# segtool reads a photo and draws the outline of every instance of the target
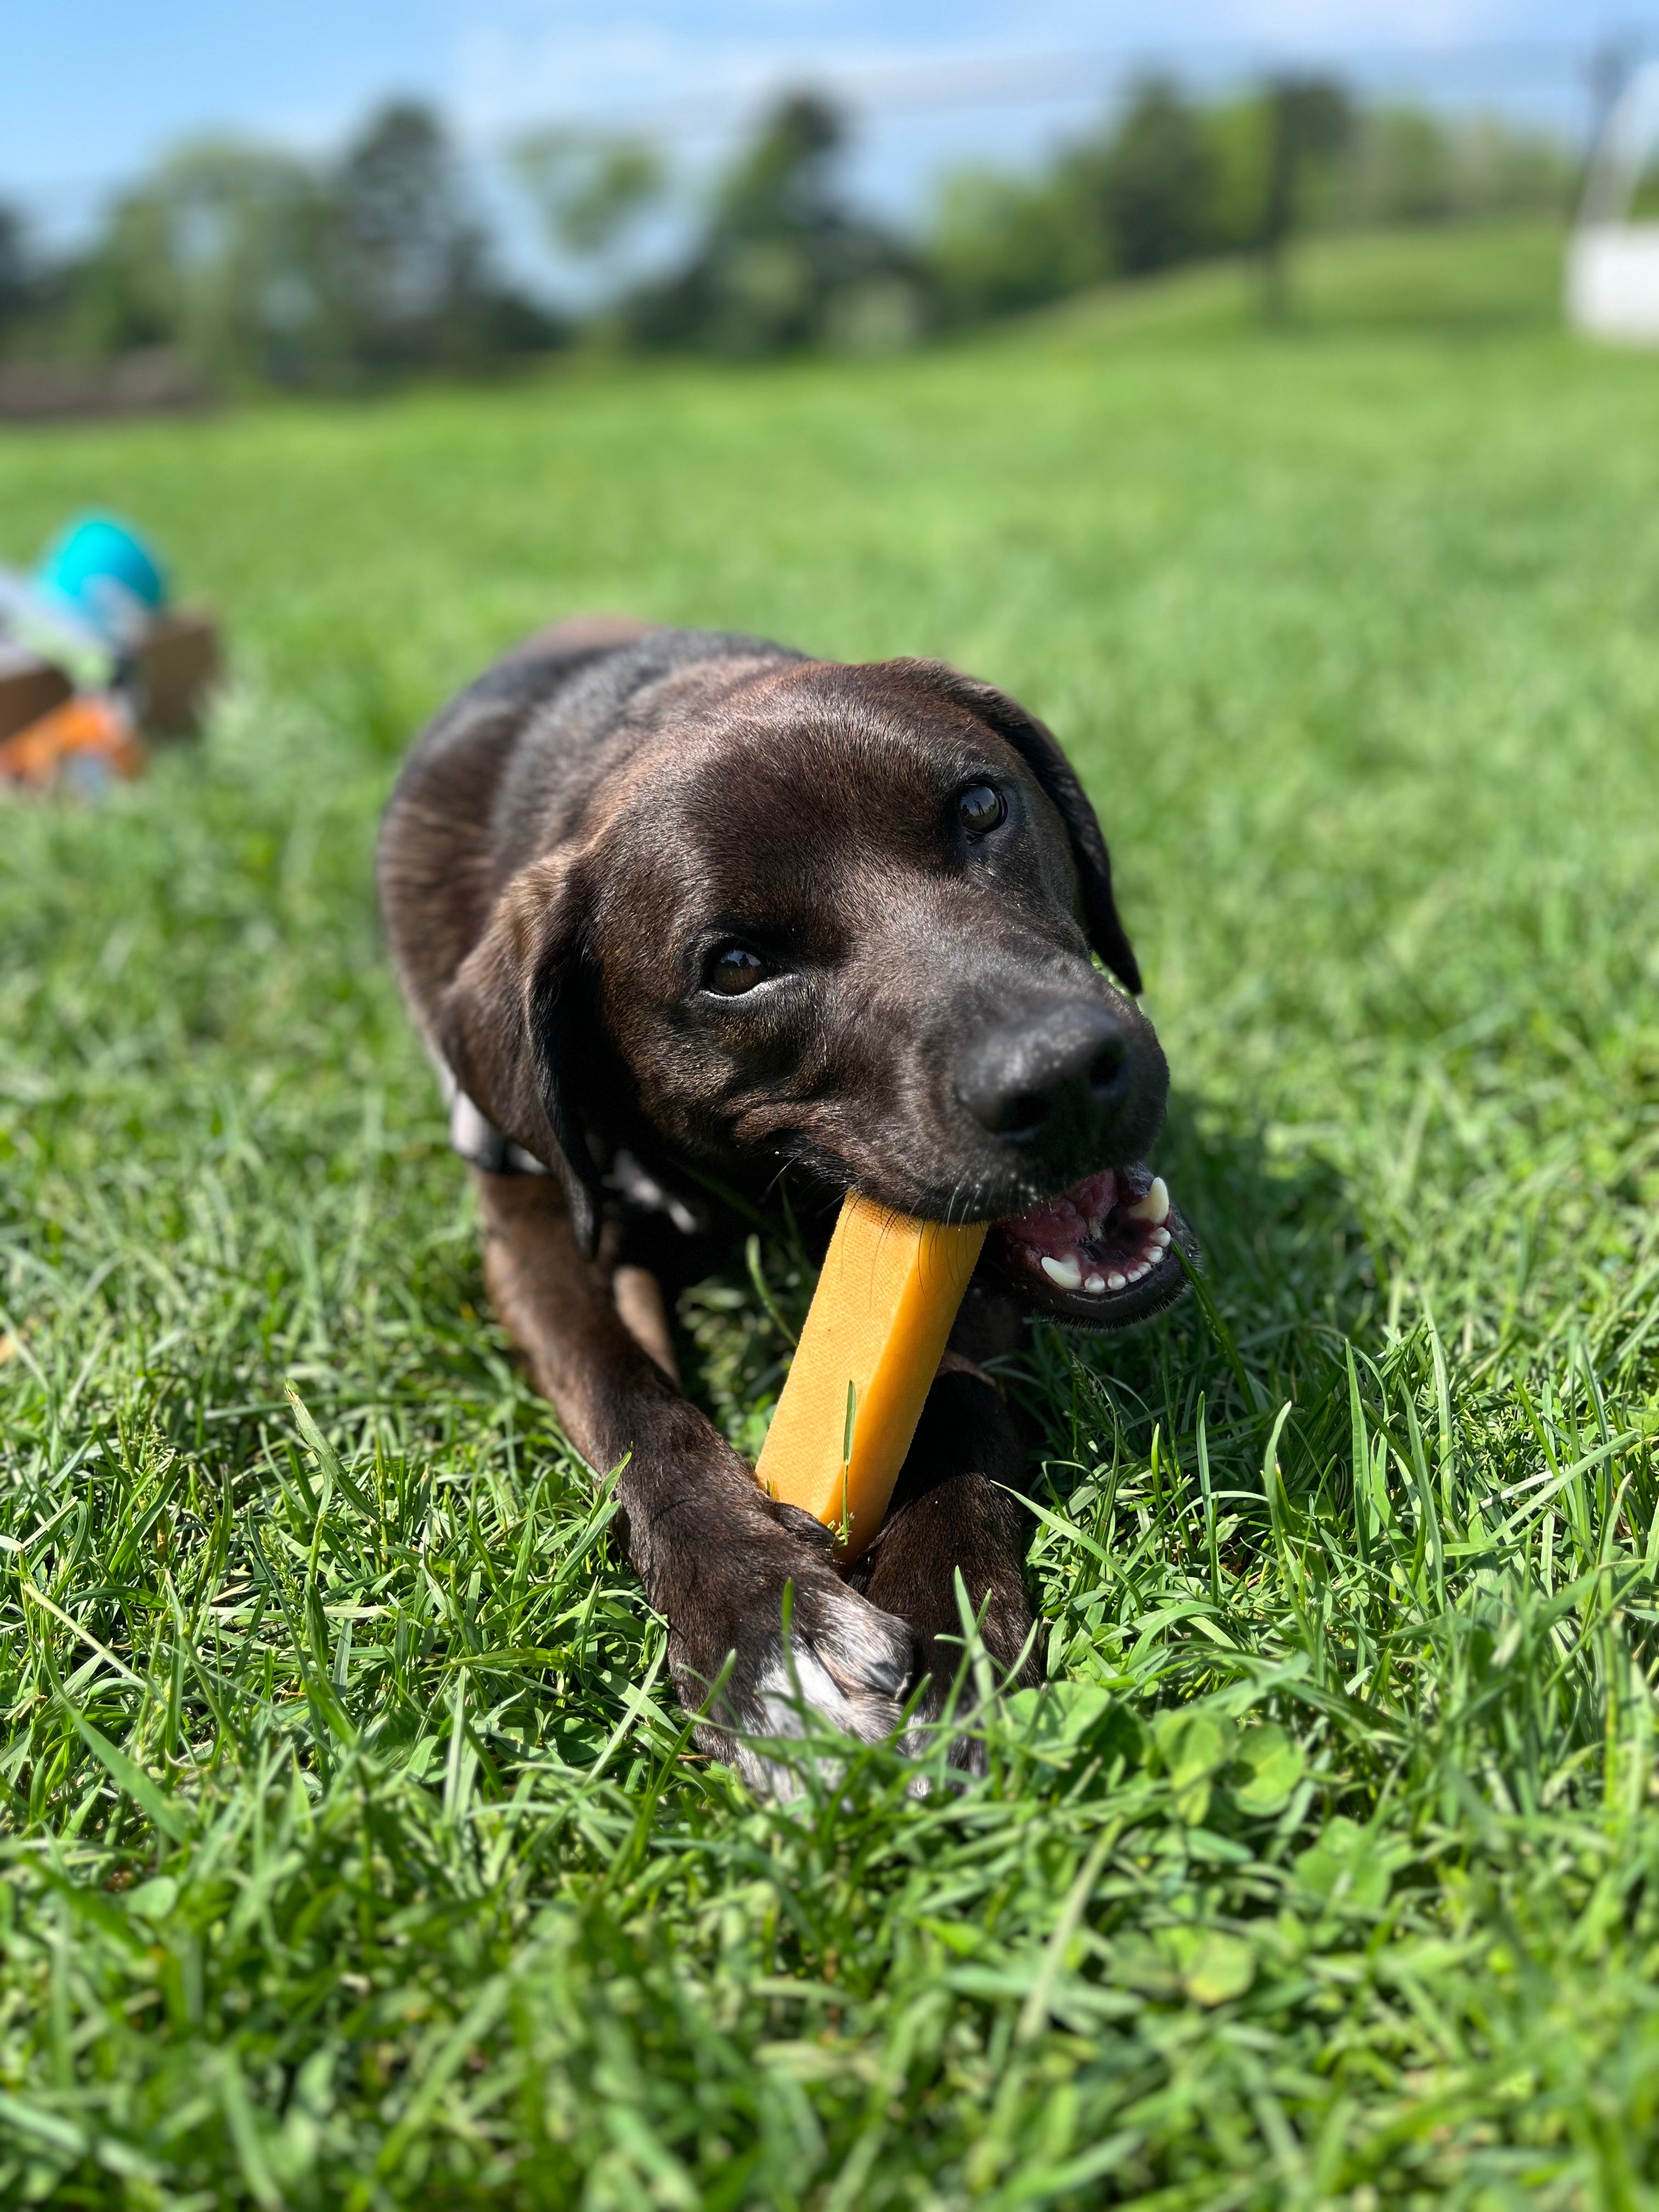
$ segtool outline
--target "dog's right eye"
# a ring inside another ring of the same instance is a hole
[[[957,804],[958,817],[963,827],[970,837],[979,838],[999,826],[1006,818],[1007,806],[1002,793],[991,785],[981,783],[969,787],[958,794]]]
[[[717,948],[708,958],[703,971],[703,988],[721,995],[733,996],[742,994],[766,978],[769,971],[767,963],[747,945],[730,945]]]

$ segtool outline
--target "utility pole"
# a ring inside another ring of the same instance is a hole
[[[1257,242],[1262,275],[1264,310],[1269,321],[1282,321],[1287,311],[1286,251],[1299,215],[1298,191],[1307,161],[1335,153],[1349,137],[1353,122],[1347,98],[1339,85],[1320,78],[1283,76],[1272,80],[1264,91],[1268,143],[1261,217]]]
[[[1285,247],[1293,217],[1297,158],[1294,86],[1283,77],[1271,83],[1266,95],[1268,143],[1267,174],[1260,241],[1265,313],[1271,322],[1283,321],[1286,309]]]
[[[1581,204],[1598,151],[1620,99],[1641,58],[1641,37],[1633,28],[1609,32],[1591,54],[1586,72],[1590,94],[1588,137],[1575,202]],[[1578,213],[1577,204],[1570,213]]]

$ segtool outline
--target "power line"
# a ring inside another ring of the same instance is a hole
[[[1173,51],[1137,46],[1082,49],[1038,55],[987,55],[902,64],[827,66],[805,62],[774,70],[763,83],[710,88],[674,98],[549,116],[550,126],[670,138],[723,134],[786,87],[809,88],[860,112],[895,113],[1100,98],[1139,77],[1152,75],[1257,80],[1288,73],[1355,79],[1367,84],[1431,80],[1443,91],[1472,82],[1493,89],[1555,84],[1575,76],[1588,82],[1603,50],[1580,41],[1517,40],[1321,52],[1234,42],[1189,45]]]
[[[1142,76],[1201,77],[1212,83],[1261,82],[1287,74],[1329,76],[1372,94],[1395,88],[1462,94],[1572,87],[1600,106],[1610,54],[1626,70],[1656,41],[1649,31],[1627,30],[1597,44],[1553,40],[1494,40],[1329,50],[1239,41],[1194,43],[1164,51],[1139,45],[1026,54],[981,54],[866,64],[783,64],[744,85],[716,84],[670,99],[563,111],[539,118],[544,128],[682,141],[727,137],[787,89],[811,89],[858,115],[875,116],[1105,101]],[[84,173],[52,179],[13,196],[34,205],[78,204],[84,210],[119,187],[117,179]]]

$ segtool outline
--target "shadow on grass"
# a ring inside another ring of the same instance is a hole
[[[1291,1407],[1277,1453],[1291,1493],[1316,1489],[1347,1451],[1347,1344],[1373,1347],[1380,1298],[1370,1242],[1337,1170],[1316,1161],[1275,1157],[1257,1129],[1236,1115],[1177,1093],[1158,1149],[1158,1167],[1203,1247],[1204,1266],[1195,1285],[1167,1315],[1121,1336],[1090,1336],[1045,1325],[1036,1329],[1021,1376],[1023,1400],[1042,1426],[1044,1454],[1058,1462],[1094,1467],[1107,1456],[1146,1461],[1158,1433],[1166,1463],[1170,1453],[1190,1472],[1200,1424],[1216,1482],[1260,1491],[1263,1454],[1282,1407]]]

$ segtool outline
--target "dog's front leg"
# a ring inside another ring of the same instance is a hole
[[[1024,1575],[1031,1517],[1015,1496],[1026,1487],[1027,1447],[1016,1418],[1000,1388],[975,1362],[1012,1346],[1018,1322],[975,1290],[970,1296],[927,1399],[884,1526],[854,1574],[854,1582],[874,1605],[906,1620],[917,1638],[920,1671],[930,1678],[917,1715],[921,1721],[937,1720],[951,1694],[963,1657],[963,1626],[956,1583],[958,1573],[986,1649],[1000,1674],[1024,1686],[1040,1683],[1043,1668]],[[977,1747],[969,1738],[957,1745],[952,1757],[960,1764],[978,1765]]]
[[[908,1628],[847,1586],[831,1564],[832,1534],[806,1515],[767,1499],[745,1462],[675,1388],[641,1320],[640,1285],[631,1286],[629,1329],[605,1273],[579,1250],[558,1186],[550,1178],[474,1171],[484,1215],[486,1281],[496,1313],[526,1355],[537,1388],[551,1401],[571,1441],[595,1468],[621,1468],[617,1486],[628,1553],[650,1601],[669,1623],[669,1662],[681,1700],[691,1711],[709,1705],[696,1734],[702,1748],[732,1763],[757,1787],[787,1788],[788,1771],[750,1751],[742,1736],[799,1735],[802,1699],[843,1732],[875,1742],[896,1729],[915,1654]],[[781,1637],[786,1590],[793,1589],[789,1650]],[[710,1692],[730,1656],[732,1671],[710,1703]]]

